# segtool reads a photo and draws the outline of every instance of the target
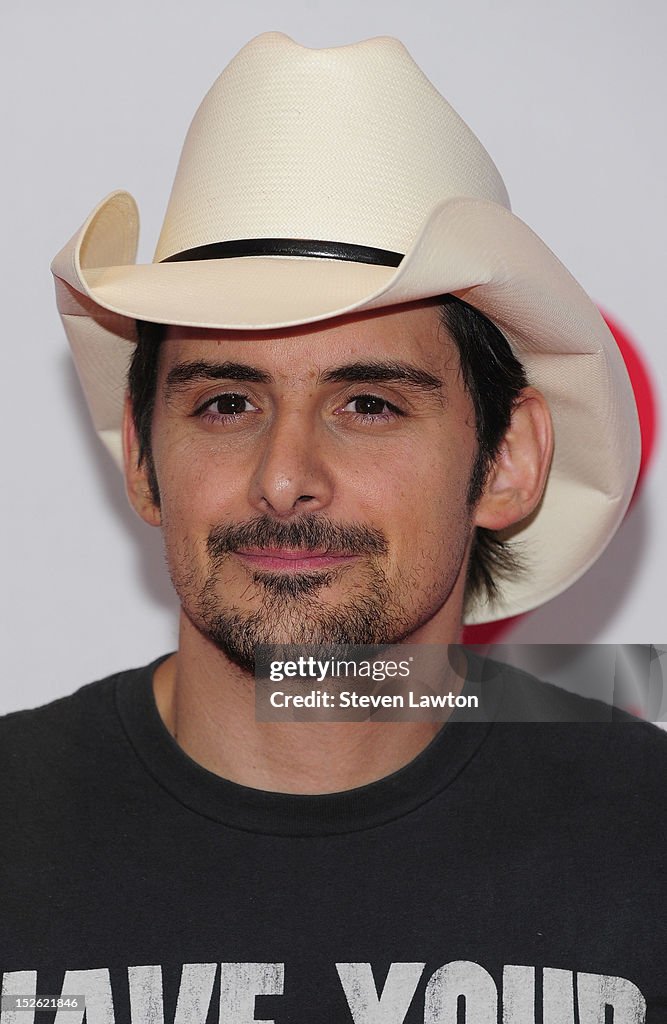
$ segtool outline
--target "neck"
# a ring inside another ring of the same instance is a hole
[[[213,773],[237,783],[254,788],[285,793],[320,794],[356,788],[395,772],[417,756],[439,731],[451,710],[440,709],[438,721],[323,721],[256,721],[255,679],[235,665],[191,624],[182,612],[178,652],[161,664],[155,673],[154,688],[157,707],[166,726],[187,755]],[[432,620],[409,636],[405,643],[439,645],[431,649],[430,670],[433,690],[460,694],[464,680],[448,667],[446,645],[459,642],[460,617],[452,623]]]

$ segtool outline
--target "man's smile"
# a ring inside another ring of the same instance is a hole
[[[301,572],[305,570],[319,570],[333,568],[361,557],[354,554],[337,554],[322,550],[311,550],[288,548],[245,548],[234,552],[243,562],[256,569],[273,570],[284,572]]]

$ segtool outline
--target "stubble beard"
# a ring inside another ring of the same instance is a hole
[[[236,607],[220,608],[217,576],[210,576],[201,592],[198,604],[197,625],[212,643],[245,672],[254,673],[256,650],[261,645],[287,644],[297,646],[322,647],[336,645],[347,647],[396,643],[410,632],[410,623],[404,612],[392,599],[389,582],[384,572],[377,566],[363,573],[353,595],[335,606],[323,603],[318,591],[327,589],[341,571],[296,574],[252,573],[252,581],[257,589],[261,606],[253,612],[243,612]]]
[[[338,528],[308,520],[299,523],[271,525],[266,533],[267,520],[261,519],[236,527],[227,527],[212,531],[208,543],[209,567],[204,579],[188,574],[178,582],[172,575],[184,612],[201,634],[245,673],[254,674],[257,647],[281,644],[312,647],[393,645],[406,639],[447,599],[458,573],[454,572],[449,579],[440,579],[432,592],[424,593],[422,576],[415,567],[402,573],[399,593],[378,560],[389,549],[382,535],[362,527]],[[262,544],[271,545],[329,546],[334,550],[366,555],[364,563],[357,561],[329,570],[284,573],[264,570],[248,572],[248,584],[242,598],[255,607],[251,612],[231,602],[226,608],[221,592],[221,577],[230,552],[245,545]],[[337,583],[343,584],[346,574],[354,574],[353,592],[335,604],[328,603],[322,594]]]

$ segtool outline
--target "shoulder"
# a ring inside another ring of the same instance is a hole
[[[78,775],[87,763],[98,762],[103,751],[110,743],[117,744],[120,725],[116,709],[116,688],[123,680],[140,682],[152,669],[152,665],[141,668],[123,671],[83,686],[75,692],[36,708],[18,711],[0,717],[0,775],[4,780],[25,786],[31,781],[37,785],[57,777],[63,782],[75,769]],[[6,785],[5,793],[12,787]]]
[[[667,775],[667,732],[655,725],[602,701],[582,697],[508,666],[499,666],[504,686],[503,697],[494,729],[504,743],[518,743],[518,758],[529,761],[531,769],[547,788],[558,785],[563,791],[572,788],[583,800],[608,801],[628,813],[631,806],[635,812],[641,807],[647,816],[655,815],[664,829],[665,779]]]
[[[599,699],[587,697],[545,681],[522,669],[490,659],[476,659],[476,671],[487,693],[497,691],[501,695],[496,700],[498,721],[524,722],[633,724],[646,727],[645,732],[661,742],[667,742],[667,735],[660,728],[609,702]],[[613,680],[600,680],[608,694],[613,699]]]
[[[125,682],[137,692],[149,684],[153,666],[121,672],[84,686],[72,694],[36,708],[12,713],[0,718],[0,815],[4,836],[0,848],[0,883],[6,896],[8,885],[42,887],[50,901],[56,892],[83,884],[104,849],[113,850],[121,816],[135,813],[145,775],[127,735],[118,709],[119,687]]]

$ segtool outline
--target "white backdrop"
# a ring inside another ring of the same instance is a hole
[[[143,222],[139,260],[150,262],[185,131],[202,96],[234,53],[254,35],[280,29],[308,46],[337,46],[375,35],[397,35],[490,151],[508,186],[514,210],[540,234],[601,306],[627,328],[640,347],[662,396],[667,360],[662,300],[665,290],[665,170],[667,150],[664,131],[666,7],[662,0],[503,0],[397,2],[393,0],[253,0],[243,3],[214,0],[113,0],[36,0],[4,2],[1,39],[3,288],[3,570],[2,646],[4,666],[0,711],[35,705],[120,668],[141,664],[175,645],[176,605],[164,572],[159,536],[128,511],[120,477],[92,431],[54,305],[49,261],[101,197],[116,187],[127,188],[139,201]],[[640,498],[601,561],[570,592],[526,618],[507,638],[509,643],[665,642],[663,588],[667,543],[660,512],[667,500],[664,446],[659,445]]]

